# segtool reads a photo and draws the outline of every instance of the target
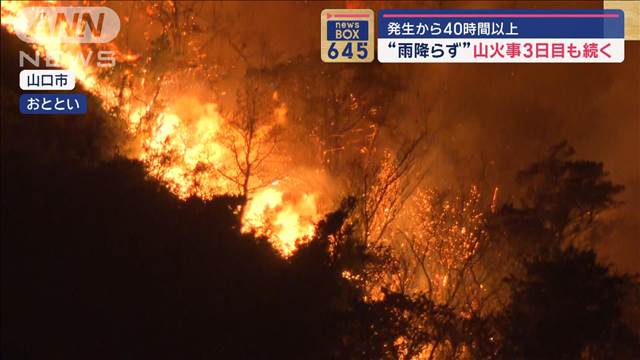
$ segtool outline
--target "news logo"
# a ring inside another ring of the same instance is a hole
[[[21,10],[21,17],[25,21],[24,25],[16,29],[16,35],[23,41],[29,43],[41,43],[51,37],[55,37],[62,43],[107,43],[116,38],[120,29],[120,19],[115,11],[106,7],[70,7],[27,7]],[[38,37],[33,34],[43,34],[47,35]],[[45,31],[36,31],[41,29]]]
[[[21,9],[17,18],[21,19],[15,31],[18,38],[27,43],[39,45],[32,56],[21,50],[19,54],[19,67],[24,68],[26,61],[37,69],[25,69],[20,72],[20,89],[31,91],[65,91],[74,90],[76,83],[76,77],[72,69],[76,69],[89,66],[92,60],[98,68],[116,66],[116,60],[114,50],[100,50],[99,46],[115,39],[120,29],[120,19],[115,11],[107,7],[75,6],[53,7],[26,7]],[[25,115],[38,114],[85,114],[87,110],[87,99],[85,94],[77,93],[58,93],[48,94],[30,93],[20,96],[20,112]],[[88,46],[87,55],[82,48],[66,52],[65,62],[60,62],[62,52],[67,50],[67,44],[97,44]],[[39,69],[41,65],[55,69]],[[97,57],[93,54],[97,50]]]
[[[372,10],[366,9],[324,9],[321,14],[321,57],[324,62],[347,63],[368,63],[373,61],[374,57],[374,14]]]

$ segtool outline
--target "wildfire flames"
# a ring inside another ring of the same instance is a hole
[[[144,162],[150,175],[162,181],[168,189],[183,199],[193,196],[209,199],[216,195],[229,194],[239,194],[247,196],[247,204],[243,212],[243,232],[252,231],[269,238],[275,248],[284,256],[288,256],[295,250],[297,241],[304,241],[314,233],[314,223],[320,218],[317,206],[318,193],[297,191],[285,177],[277,180],[261,179],[259,174],[254,174],[243,190],[252,189],[244,194],[237,180],[240,175],[249,176],[238,162],[238,151],[243,151],[244,138],[234,131],[233,115],[223,116],[217,104],[186,96],[175,98],[163,98],[164,105],[159,112],[154,112],[153,106],[158,94],[147,101],[134,101],[131,88],[122,89],[110,79],[99,76],[101,69],[94,65],[84,65],[81,56],[84,46],[78,43],[61,43],[58,37],[51,34],[45,21],[28,30],[28,21],[21,16],[21,9],[31,5],[25,1],[2,1],[2,25],[11,33],[28,31],[36,42],[30,46],[42,56],[47,55],[59,66],[73,71],[78,81],[92,94],[100,99],[104,110],[125,122],[124,126],[131,139],[126,155]],[[287,104],[278,101],[277,92],[273,94],[274,109],[271,120],[255,131],[260,136],[268,136],[273,127],[286,123]],[[122,52],[111,42],[107,47],[115,56],[118,64],[132,63],[139,59],[139,55]],[[136,93],[146,93],[145,77],[130,82]],[[250,149],[247,156],[256,156],[251,152],[255,150]],[[147,74],[147,69],[143,68],[140,73]],[[188,85],[177,84],[177,89]]]
[[[211,25],[199,18],[202,2],[130,2],[125,5],[149,22],[138,25],[122,12],[120,19],[127,28],[141,44],[131,45],[125,35],[105,44],[62,42],[43,16],[31,24],[22,10],[28,7],[56,6],[56,2],[1,1],[2,27],[12,34],[31,36],[29,62],[39,61],[72,71],[81,88],[101,105],[89,113],[105,119],[106,133],[119,135],[109,149],[142,163],[147,174],[182,201],[194,197],[207,200],[226,195],[237,196],[235,212],[242,233],[266,238],[284,259],[313,237],[318,221],[343,199],[340,210],[327,218],[326,231],[318,230],[326,246],[309,261],[287,260],[293,273],[308,273],[307,267],[330,259],[332,264],[311,277],[332,280],[338,268],[344,281],[320,289],[322,296],[310,306],[322,305],[311,320],[338,313],[338,320],[357,318],[357,322],[326,342],[330,354],[357,354],[343,351],[350,346],[366,355],[359,341],[378,342],[372,351],[401,359],[484,358],[475,355],[491,351],[489,359],[505,355],[503,344],[517,347],[521,332],[510,333],[513,324],[509,314],[523,312],[541,313],[536,306],[550,301],[531,301],[529,286],[539,283],[538,264],[571,270],[585,280],[614,284],[615,295],[629,284],[603,277],[609,270],[594,268],[596,253],[574,256],[583,250],[573,246],[584,237],[594,241],[601,228],[587,228],[598,213],[617,203],[613,197],[624,187],[600,180],[602,163],[591,169],[590,162],[565,160],[574,151],[563,143],[547,159],[524,172],[526,196],[502,206],[499,197],[512,198],[511,189],[469,184],[468,191],[452,189],[450,181],[431,168],[431,127],[431,105],[414,110],[413,101],[432,101],[418,89],[388,79],[401,74],[370,67],[360,74],[351,67],[316,66],[305,53],[273,54],[239,40],[237,45],[222,24]],[[173,259],[162,255],[159,270],[148,274],[162,282],[137,293],[144,301],[133,301],[134,311],[150,297],[185,288],[181,278],[195,273],[197,282],[186,282],[196,296],[211,292],[197,281],[211,279],[201,266],[174,269]],[[257,281],[288,279],[263,303],[272,307],[290,299],[289,291],[306,292],[305,279],[289,279],[289,270],[277,266],[275,276],[239,277],[243,289],[223,298],[222,306],[242,296],[241,307],[252,294],[243,288]],[[167,318],[165,334],[188,327],[191,316],[183,317],[184,293],[177,298],[165,298],[178,315]],[[77,20],[57,15],[55,31],[64,31],[69,39],[84,30]],[[617,319],[602,339],[578,354],[572,344],[569,355],[600,355],[600,341],[622,329]],[[108,51],[115,61],[115,67],[105,67],[85,55]],[[262,62],[249,63],[246,48],[274,57]],[[565,246],[576,252],[567,263],[554,263]],[[556,203],[545,203],[552,196],[573,201],[558,212]],[[591,186],[599,192],[596,200],[576,199]],[[592,262],[587,269],[598,277],[573,268],[575,260]],[[206,59],[201,40],[206,36],[205,44],[221,53]],[[527,262],[541,254],[551,254],[553,262]],[[235,12],[206,15],[211,24]],[[239,281],[232,279],[210,289],[223,291]],[[454,150],[452,158],[461,160],[452,169],[471,162]],[[125,261],[117,269],[139,269],[138,262]],[[32,276],[18,260],[15,274]],[[446,185],[443,190],[430,183],[429,175]],[[21,217],[15,217],[17,234],[23,231]],[[186,256],[201,249],[217,251],[195,244]],[[197,304],[211,308],[208,296]],[[299,317],[299,306],[285,316]],[[176,351],[186,337],[168,347]],[[347,1],[347,8],[359,8],[361,4]],[[59,268],[52,275],[67,274],[66,268]],[[150,278],[145,271],[133,280]],[[189,327],[201,332],[200,321]],[[122,311],[120,293],[115,308]],[[251,37],[259,27],[249,26]],[[243,66],[229,62],[244,59]],[[21,246],[17,252],[32,255]],[[39,240],[38,232],[26,234]],[[213,42],[217,35],[225,41]],[[563,299],[573,294],[561,292]]]

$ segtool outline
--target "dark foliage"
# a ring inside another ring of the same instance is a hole
[[[355,206],[352,198],[318,224],[315,237],[286,260],[277,255],[266,239],[241,233],[236,209],[243,203],[241,197],[225,196],[206,201],[200,199],[178,200],[161,184],[147,176],[141,163],[114,156],[111,141],[117,137],[117,129],[106,114],[92,113],[82,117],[19,117],[15,92],[17,40],[3,31],[1,153],[1,279],[2,357],[10,359],[317,359],[376,359],[419,354],[427,343],[438,345],[439,354],[454,357],[463,353],[473,358],[502,358],[543,359],[574,359],[583,356],[598,359],[639,358],[637,340],[623,322],[620,303],[634,283],[630,278],[611,275],[606,267],[597,264],[593,253],[575,250],[559,251],[558,241],[571,225],[588,223],[593,215],[611,206],[620,187],[607,182],[600,163],[570,161],[563,145],[548,158],[522,173],[523,184],[533,190],[522,207],[506,206],[491,230],[504,232],[511,241],[527,237],[532,244],[525,258],[532,258],[548,245],[557,250],[526,263],[524,274],[512,277],[512,302],[498,319],[464,315],[436,304],[425,295],[408,296],[386,291],[383,300],[364,302],[362,284],[344,279],[343,271],[363,275],[373,267],[384,268],[388,253],[367,249],[354,233],[348,216]]]
[[[221,358],[325,358],[346,357],[345,333],[362,298],[360,290],[342,277],[342,270],[368,262],[368,255],[343,225],[353,203],[352,199],[318,226],[318,236],[289,259],[283,260],[265,239],[242,234],[236,210],[243,199],[229,196],[207,201],[194,198],[183,202],[168,192],[163,185],[149,178],[140,163],[106,154],[118,132],[108,116],[94,110],[85,117],[24,117],[18,116],[14,54],[23,45],[3,31],[2,83],[2,356],[10,358],[62,359]],[[98,104],[90,104],[90,109],[99,109]]]
[[[540,259],[527,263],[525,278],[511,278],[512,301],[503,315],[501,332],[503,336],[500,354],[503,359],[640,359],[640,343],[624,322],[621,302],[635,284],[631,277],[610,274],[609,269],[597,263],[595,255],[592,251],[582,251],[571,247],[562,252],[554,254],[551,258]]]
[[[239,199],[228,197],[207,201],[192,199],[185,202],[178,201],[159,184],[147,179],[139,163],[121,159],[92,167],[72,167],[63,163],[33,164],[15,156],[3,159],[2,196],[2,286],[3,350],[7,356],[33,358],[197,358],[206,355],[222,358],[292,358],[301,356],[327,358],[340,348],[341,332],[352,304],[359,301],[356,291],[340,275],[340,269],[322,245],[327,239],[320,237],[302,249],[288,262],[280,258],[265,240],[240,234],[238,220],[233,211],[239,203]],[[331,219],[322,226],[331,227]]]
[[[533,216],[551,236],[551,243],[543,245],[548,246],[568,245],[564,241],[569,240],[590,226],[600,213],[618,204],[614,197],[624,190],[624,186],[614,183],[608,179],[608,174],[604,169],[603,163],[592,161],[570,159],[574,154],[574,150],[566,141],[553,146],[546,157],[539,161],[532,164],[526,169],[520,172],[517,177],[526,192],[522,200],[523,210],[529,217]]]

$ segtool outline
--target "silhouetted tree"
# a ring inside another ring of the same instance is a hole
[[[640,357],[640,343],[637,338],[624,322],[621,303],[636,283],[631,277],[611,274],[608,268],[597,263],[595,253],[570,247],[565,250],[555,254],[549,259],[539,259],[526,263],[526,275],[522,278],[511,278],[512,299],[503,316],[500,357],[506,359],[632,359]]]
[[[575,151],[566,141],[552,147],[545,158],[536,162],[518,174],[518,180],[525,190],[521,208],[506,207],[503,211],[508,218],[517,218],[517,222],[525,226],[528,234],[536,236],[540,246],[547,250],[558,246],[569,245],[590,228],[603,212],[618,204],[614,197],[625,189],[622,185],[615,184],[607,179],[608,173],[604,171],[603,164],[598,162],[571,159]]]

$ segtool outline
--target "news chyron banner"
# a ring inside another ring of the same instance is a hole
[[[613,9],[595,10],[504,10],[490,9],[474,10],[395,9],[378,11],[378,60],[383,63],[619,63],[624,61],[624,14],[622,10]]]

